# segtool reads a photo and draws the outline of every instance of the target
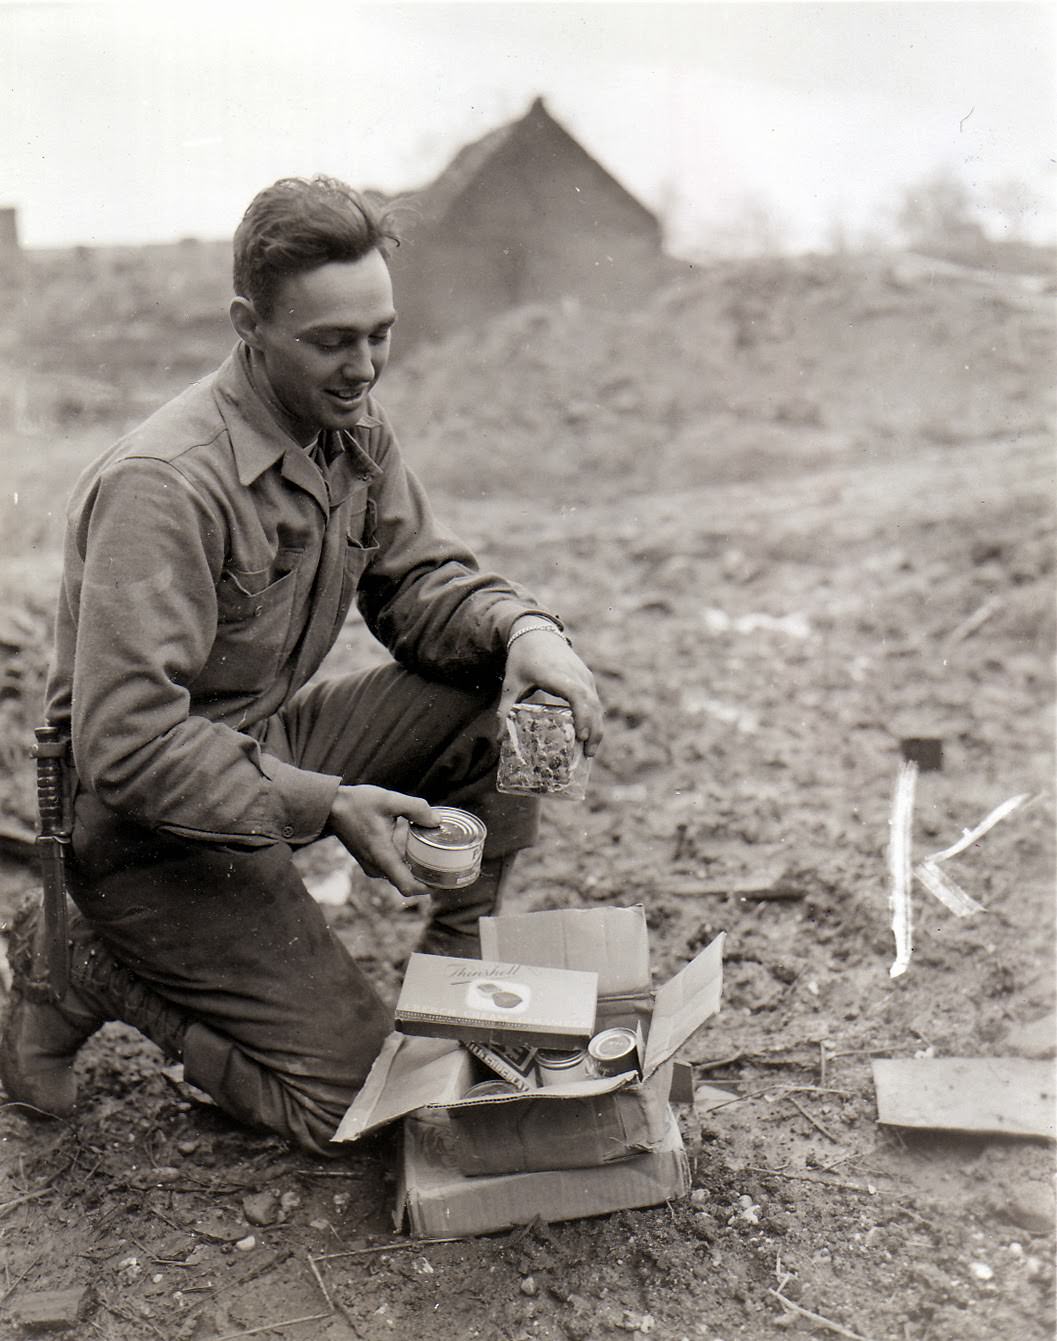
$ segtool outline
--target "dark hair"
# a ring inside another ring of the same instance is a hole
[[[359,192],[335,178],[320,175],[310,178],[283,178],[258,193],[248,207],[234,235],[234,293],[249,300],[264,319],[270,317],[276,292],[284,278],[335,261],[357,261],[375,249],[387,259],[391,245],[400,245],[391,215],[384,202]]]

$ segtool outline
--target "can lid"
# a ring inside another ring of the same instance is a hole
[[[487,831],[482,821],[468,812],[452,807],[437,806],[432,808],[442,817],[440,826],[428,826],[411,823],[408,830],[424,845],[446,849],[460,849],[475,846],[484,841]]]
[[[545,1067],[566,1067],[574,1065],[583,1060],[586,1054],[583,1048],[576,1048],[572,1049],[540,1049],[537,1053],[537,1063]]]
[[[615,1027],[602,1032],[591,1039],[589,1045],[589,1054],[599,1059],[606,1060],[624,1056],[635,1050],[637,1042],[636,1035],[629,1029],[622,1027]]]
[[[476,1098],[488,1096],[510,1095],[519,1093],[518,1088],[509,1082],[497,1079],[479,1082],[470,1087],[464,1094],[462,1098]]]

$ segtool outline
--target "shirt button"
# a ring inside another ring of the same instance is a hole
[[[294,826],[290,825],[284,825],[282,828],[281,833],[284,838],[289,838],[293,836],[295,832]]]
[[[263,612],[263,606],[257,606],[254,610],[254,617],[259,617]]]

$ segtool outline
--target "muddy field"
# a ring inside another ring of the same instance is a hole
[[[723,1010],[687,1044],[699,1101],[677,1109],[694,1176],[688,1201],[455,1242],[416,1242],[391,1226],[397,1135],[388,1132],[330,1164],[239,1129],[200,1101],[134,1032],[108,1025],[81,1054],[82,1107],[73,1122],[38,1125],[0,1106],[0,1341],[30,1334],[19,1321],[41,1291],[84,1288],[81,1316],[68,1335],[123,1341],[434,1339],[585,1341],[622,1335],[697,1341],[840,1336],[879,1341],[1041,1341],[1054,1335],[1054,1147],[1045,1141],[912,1133],[878,1124],[871,1058],[1054,1056],[1053,297],[1015,282],[936,272],[907,258],[720,270],[666,296],[618,332],[573,311],[515,314],[495,330],[393,370],[389,403],[440,506],[489,564],[529,582],[563,617],[598,677],[607,707],[607,737],[583,804],[550,804],[543,841],[517,867],[512,909],[644,904],[659,983],[720,931],[727,933]],[[14,424],[5,436],[5,536],[2,634],[7,828],[28,822],[29,770],[9,736],[33,717],[57,531],[48,500],[108,433],[56,407],[52,424]],[[951,874],[987,911],[959,920],[917,884],[911,968],[894,980],[886,847],[902,737],[942,737],[943,770],[920,775],[912,830],[916,856],[946,847],[1001,802],[1026,792],[1032,799],[950,865]],[[390,999],[422,914],[322,843],[300,859],[341,935]],[[21,862],[0,866],[0,911],[7,914],[34,879]],[[326,669],[361,663],[378,653],[351,623]],[[531,464],[523,489],[503,488],[516,464]]]

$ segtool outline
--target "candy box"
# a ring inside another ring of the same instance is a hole
[[[404,1034],[499,1043],[506,1041],[550,1048],[588,1039],[595,1030],[597,974],[507,961],[466,959],[413,952],[410,958],[395,1010],[396,1025]]]

